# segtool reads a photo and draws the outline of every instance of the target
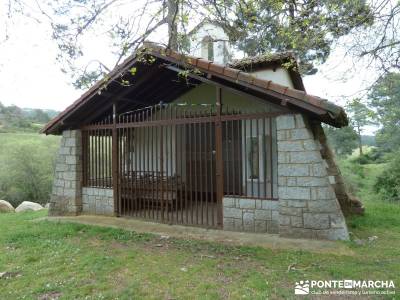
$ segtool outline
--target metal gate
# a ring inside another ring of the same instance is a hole
[[[116,215],[154,220],[159,222],[216,228],[222,226],[222,196],[233,198],[275,199],[276,195],[276,177],[274,173],[276,166],[276,141],[274,123],[274,118],[278,113],[263,113],[243,114],[238,111],[226,109],[218,114],[216,105],[159,104],[154,106],[121,114],[114,121],[110,116],[103,121],[83,127],[83,170],[84,186],[104,188],[113,188]]]
[[[158,105],[120,115],[118,121],[118,162],[119,174],[118,191],[119,213],[123,216],[131,216],[155,220],[168,223],[195,225],[209,227],[217,227],[217,208],[215,166],[215,127],[211,117],[216,112],[210,107],[199,107],[190,109],[186,106],[174,105]]]

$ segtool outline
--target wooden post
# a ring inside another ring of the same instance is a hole
[[[118,140],[117,125],[116,127],[117,121],[117,111],[116,102],[114,102],[113,105],[113,116],[112,139],[112,176],[113,188],[114,210],[114,215],[116,216],[120,216],[120,201],[118,191],[119,184],[118,163]]]
[[[218,227],[223,227],[223,215],[222,206],[224,187],[223,164],[223,158],[222,151],[223,153],[222,140],[222,123],[221,119],[222,107],[222,92],[221,88],[217,86],[216,89],[216,115],[217,117],[215,125],[215,130],[216,152],[216,179],[217,213],[217,223]]]

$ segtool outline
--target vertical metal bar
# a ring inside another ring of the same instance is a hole
[[[130,142],[129,131],[129,127],[125,127],[125,141],[124,154],[125,160],[124,158],[125,164],[124,162],[125,168],[125,183],[124,187],[127,198],[128,199],[126,207],[127,207],[127,214],[129,215],[131,214],[132,198],[129,187],[130,179],[130,165],[129,152]],[[129,115],[126,115],[125,120],[126,123],[129,124]]]
[[[248,176],[247,171],[248,153],[249,143],[247,143],[247,132],[248,120],[245,120],[244,123],[244,130],[243,128],[244,134],[244,150],[243,148],[244,154],[244,182],[245,180],[244,185],[245,195],[248,196],[249,196],[248,191]]]
[[[230,186],[230,171],[229,164],[230,164],[228,147],[229,143],[229,136],[228,125],[228,121],[225,121],[221,124],[224,124],[225,130],[223,130],[223,143],[225,140],[225,145],[224,143],[222,144],[225,149],[225,157],[224,164],[226,172],[226,177],[225,175],[226,181],[226,185],[224,188],[224,195],[229,194],[231,193]]]
[[[135,134],[134,127],[131,127],[130,127],[129,131],[130,137],[130,155],[129,153],[130,159],[130,180],[129,184],[131,201],[131,211],[130,215],[133,216],[136,212],[136,203],[134,186],[134,182],[135,168],[134,161],[136,153],[135,143],[135,139],[134,132]],[[129,121],[129,123],[133,126],[133,114],[130,114]]]
[[[100,129],[97,129],[96,136],[96,186],[99,187],[101,186],[100,174],[101,168],[100,170],[101,165],[100,148]],[[97,122],[97,126],[98,125],[101,123]]]
[[[117,133],[118,155],[118,182],[117,187],[118,185],[119,205],[119,211],[120,215],[125,215],[124,206],[123,204],[124,196],[122,189],[123,184],[123,180],[122,167],[121,169],[122,163],[122,158],[121,154],[122,146],[122,140],[123,138],[122,129],[117,129]],[[123,123],[122,118],[122,116],[118,116],[118,123],[121,124]]]
[[[154,203],[156,199],[155,198],[155,176],[154,161],[154,157],[156,157],[154,151],[154,126],[152,126],[149,128],[151,131],[151,176],[150,182],[151,188],[151,203],[150,201],[151,209],[151,218],[154,219]],[[151,113],[151,118],[153,118],[153,113]]]
[[[87,186],[90,187],[91,185],[91,131],[89,130],[86,131],[87,135],[87,174],[86,178],[87,182]]]
[[[94,175],[95,183],[94,183],[97,188],[98,184],[98,172],[97,174],[98,166],[98,160],[97,143],[97,135],[98,131],[99,130],[95,129],[94,134]]]
[[[222,135],[221,113],[222,107],[222,91],[220,87],[216,87],[216,106],[217,120],[215,126],[216,153],[216,176],[217,184],[216,182],[217,194],[217,223],[218,227],[223,227],[223,214],[222,209],[223,193],[224,179],[223,172]]]
[[[144,188],[144,184],[143,180],[144,180],[143,174],[144,156],[143,158],[144,149],[145,145],[143,135],[145,128],[146,127],[140,127],[138,131],[138,145],[140,145],[138,153],[139,158],[138,167],[138,175],[139,191],[138,195],[139,199],[140,212],[140,216],[144,218],[145,216],[145,209]],[[139,113],[139,118],[140,122],[143,122],[143,111]]]
[[[234,125],[235,120],[231,120],[233,121],[230,121],[230,130],[229,136],[230,134],[230,146],[229,148],[232,173],[232,178],[231,182],[232,186],[231,187],[231,191],[232,195],[235,195],[236,185],[237,183],[235,182],[236,180],[235,174],[236,170],[236,165],[234,147],[235,143],[234,134],[234,129],[233,131]]]
[[[209,147],[210,151],[210,189],[211,195],[210,193],[211,199],[211,213],[212,225],[214,228],[215,224],[215,209],[216,205],[214,203],[214,179],[216,178],[214,168],[214,154],[213,152],[215,140],[213,143],[213,137],[215,134],[215,128],[213,131],[213,127],[214,123],[210,122],[209,125],[209,133],[210,143]],[[212,110],[211,108],[210,115],[212,115]]]
[[[262,119],[263,125],[263,131],[262,135],[263,147],[263,158],[262,156],[264,170],[263,175],[264,173],[264,198],[268,197],[267,196],[267,186],[269,183],[269,179],[267,175],[267,173],[268,167],[270,162],[268,161],[267,154],[266,142],[267,138],[266,133],[266,125],[265,127],[266,119],[264,118]]]
[[[208,180],[209,180],[211,176],[209,176],[208,166],[209,162],[208,162],[209,142],[207,136],[207,125],[210,123],[204,123],[204,135],[203,139],[204,147],[204,154],[203,152],[204,158],[205,168],[204,172],[205,188],[204,190],[205,194],[205,206],[206,218],[206,222],[207,228],[209,225],[209,204],[208,206],[209,200],[209,187]]]
[[[136,183],[137,169],[137,153],[138,149],[137,144],[137,129],[136,127],[132,127],[132,133],[131,131],[132,137],[132,149],[133,147],[132,156],[133,154],[132,161],[132,173],[131,177],[132,195],[131,193],[132,200],[132,204],[133,210],[132,215],[137,217],[139,206],[138,208],[137,197],[137,187]],[[132,112],[131,119],[131,120],[133,126],[136,122],[136,114]]]
[[[173,176],[173,152],[172,154],[173,146],[173,125],[169,125],[171,126],[168,126],[169,130],[169,140],[170,138],[169,145],[169,156],[168,160],[170,172],[167,175],[167,180],[169,180],[169,186],[167,194],[169,199],[168,200],[169,205],[171,210],[171,214],[170,216],[168,212],[169,220],[172,224],[173,220],[174,213],[173,200],[173,193],[174,191],[172,174]],[[169,117],[171,121],[172,119],[172,106],[173,105],[169,104]]]
[[[175,212],[176,216],[175,217],[177,225],[179,222],[179,215],[178,206],[179,208],[178,202],[181,202],[181,196],[179,190],[179,185],[180,177],[178,174],[178,126],[176,123],[173,128],[174,128],[175,142],[175,164],[174,162],[175,170],[175,179],[174,184],[175,190],[174,195],[175,193]],[[175,105],[175,120],[177,117],[177,108]]]
[[[203,149],[204,145],[204,141],[202,140],[203,132],[202,128],[204,123],[200,123],[199,126],[199,134],[198,132],[200,143],[199,142],[200,160],[199,167],[200,177],[199,175],[200,183],[200,202],[201,211],[200,215],[201,219],[201,225],[203,225],[204,216],[203,207],[204,196],[203,181],[204,180],[206,179],[206,175],[204,173],[204,165],[203,167],[204,162],[203,158],[204,156]]]
[[[101,153],[102,151],[101,159],[102,163],[101,164],[102,184],[102,188],[105,188],[105,173],[104,175],[105,167],[105,163],[104,146],[104,140],[105,142],[104,135],[104,129],[102,129],[101,132]],[[104,120],[102,120],[102,124],[104,125]]]
[[[168,181],[169,175],[169,143],[170,139],[169,134],[169,128],[171,128],[167,125],[166,127],[165,125],[165,156],[166,154],[165,169],[166,175],[165,180],[165,184],[166,208],[165,206],[166,212],[166,218],[168,222],[169,220],[169,179]],[[165,115],[166,119],[168,116],[167,117],[168,110],[166,110],[166,117]]]
[[[258,145],[257,150],[257,156],[258,174],[258,198],[260,198],[260,187],[261,169],[260,162],[261,160],[260,155],[260,151],[262,148],[262,146],[260,142],[259,127],[259,119],[256,119],[256,127],[257,145]],[[262,136],[261,138],[261,143],[262,141]]]
[[[183,179],[183,165],[185,161],[186,163],[186,155],[184,155],[183,147],[184,143],[184,127],[183,125],[179,125],[179,129],[180,139],[179,143],[181,160],[180,158],[180,186],[179,184],[180,190],[180,207],[181,223],[184,223],[183,217],[183,213],[184,207],[186,210],[186,206],[184,206],[183,202],[186,201],[186,193],[185,195],[186,181],[184,184]]]
[[[160,163],[161,189],[161,220],[164,221],[164,173],[163,175],[164,169],[164,153],[163,148],[164,150],[163,141],[164,135],[162,126],[160,126]]]
[[[104,156],[104,129],[102,129],[100,130],[101,134],[101,140],[100,138],[101,150],[102,153],[101,158],[101,171],[102,169],[101,176],[102,174],[101,183],[101,187],[104,188],[105,188],[104,167],[105,163]],[[104,122],[104,121],[105,120],[101,121]]]
[[[129,130],[130,132],[129,123],[129,114],[127,114],[125,118],[127,125],[128,125],[125,130],[125,133],[126,137],[124,150],[125,154],[125,177],[124,190],[128,200],[126,205],[127,209],[127,215],[130,216],[132,211],[132,196],[130,190],[130,178],[131,174],[130,157],[130,139]]]
[[[118,139],[116,123],[117,122],[116,117],[117,119],[117,107],[115,101],[113,104],[113,119],[112,140],[112,177],[113,187],[114,209],[114,213],[116,216],[120,215],[120,201],[118,193],[118,179],[119,181],[118,174],[118,144],[117,137]]]
[[[133,160],[134,166],[132,174],[132,182],[133,196],[132,194],[133,204],[134,210],[133,215],[137,217],[138,215],[139,206],[138,201],[138,195],[137,187],[138,189],[137,180],[137,174],[138,166],[137,162],[138,158],[138,128],[133,126],[132,130],[133,142]],[[135,113],[134,112],[132,116],[133,120],[133,124],[136,124],[137,120],[137,114]]]
[[[254,175],[254,168],[253,170],[254,165],[253,164],[253,159],[254,159],[251,155],[251,158],[249,162],[250,166],[250,169],[252,174],[248,174],[251,176],[251,196],[254,197],[254,178],[253,173]],[[252,151],[248,154],[252,155],[253,149],[253,119],[250,119],[250,147],[251,145],[250,151]]]
[[[112,151],[113,147],[112,140],[112,129],[110,129],[109,132],[109,187],[111,188],[113,187],[112,180],[112,174],[113,170],[112,165]],[[112,115],[110,115],[109,123],[112,124]]]
[[[137,194],[137,163],[138,149],[137,132],[137,128],[132,126],[136,124],[136,113],[132,113],[130,116],[130,121],[131,125],[132,125],[130,134],[131,142],[132,151],[131,166],[132,164],[131,170],[130,183],[131,191],[130,195],[131,201],[131,209],[132,207],[131,216],[137,217],[139,208]]]
[[[91,184],[94,188],[95,184],[95,148],[94,144],[95,130],[91,130]]]
[[[155,197],[154,195],[155,200],[153,202],[153,211],[155,214],[154,218],[157,219],[159,218],[158,208],[159,200],[158,178],[159,162],[158,157],[159,153],[158,151],[159,147],[158,146],[159,142],[158,135],[158,127],[154,126],[153,129],[153,139],[155,143],[155,150],[154,148],[155,153],[154,158],[155,158],[154,165],[155,163],[154,172],[154,179]],[[158,116],[157,106],[156,108],[155,106],[154,112],[154,116],[153,120],[157,120]]]
[[[184,165],[185,173],[185,184],[184,189],[185,205],[184,207],[185,211],[186,225],[188,222],[188,190],[189,186],[188,173],[188,167],[187,169],[188,163],[188,137],[188,133],[187,128],[189,127],[185,124],[183,124],[182,126],[181,124],[182,130],[182,142],[184,137],[184,144],[183,141],[181,146],[184,150],[185,156],[184,154],[185,160],[185,167]],[[186,109],[184,109],[183,112],[183,117],[186,118]],[[183,221],[183,214],[182,216],[182,223]],[[183,170],[183,165],[182,168]]]
[[[273,198],[273,183],[274,185],[273,176],[274,173],[273,168],[273,138],[272,133],[273,135],[272,124],[272,117],[269,117],[269,129],[270,153],[270,165],[271,163],[270,172],[270,178],[271,178],[270,182],[271,198]]]
[[[242,136],[242,124],[245,122],[241,123],[243,122],[239,120],[235,122],[237,122],[236,132],[237,142],[236,148],[237,150],[238,168],[238,174],[239,182],[238,191],[238,195],[242,195],[244,194],[243,189],[243,180],[244,182],[243,173],[243,147],[246,147],[246,141]]]
[[[150,152],[150,141],[149,137],[150,131],[150,127],[146,125],[145,129],[146,137],[146,149],[145,153],[146,161],[147,165],[145,169],[146,171],[146,185],[145,189],[146,189],[145,195],[146,199],[146,212],[147,218],[150,218],[150,212],[149,208],[151,200],[149,196],[150,196],[149,190],[151,185],[150,180]],[[149,109],[146,109],[146,122],[150,121],[149,120]]]
[[[121,195],[123,195],[122,203],[121,208],[122,206],[123,214],[128,216],[129,212],[127,206],[129,202],[129,196],[126,191],[126,179],[127,181],[125,168],[126,166],[126,160],[125,156],[126,150],[126,131],[125,127],[120,129],[121,136],[120,141],[121,142],[120,149],[120,172],[121,182],[120,187]],[[126,115],[122,115],[121,118],[122,123],[125,124],[126,122]]]
[[[189,168],[190,196],[190,216],[191,224],[193,224],[193,174],[192,169],[193,153],[192,136],[193,135],[192,128],[192,123],[188,123],[188,128],[189,132],[188,136],[189,144],[188,142],[189,150],[189,156],[190,154],[189,163]],[[191,116],[191,112],[189,110],[189,117]]]
[[[196,224],[198,224],[198,184],[199,176],[197,168],[198,162],[198,145],[197,141],[198,137],[198,132],[197,123],[194,123],[194,131],[193,135],[194,139],[194,143],[193,147],[194,151],[194,177],[195,203],[195,208]]]

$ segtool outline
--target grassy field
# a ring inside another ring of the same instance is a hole
[[[397,289],[400,285],[400,205],[379,202],[371,191],[371,184],[366,180],[360,191],[360,196],[365,197],[366,213],[365,217],[355,217],[348,220],[349,228],[353,239],[363,240],[365,242],[345,242],[350,250],[348,255],[319,254],[295,250],[273,250],[251,247],[235,247],[214,243],[172,239],[163,239],[157,236],[137,234],[121,230],[35,220],[46,215],[46,211],[32,213],[0,215],[0,272],[10,272],[0,280],[0,299],[48,299],[60,297],[60,299],[244,299],[294,299],[294,283],[300,280],[359,279],[394,280]],[[366,166],[368,174],[377,175],[383,166]],[[368,242],[370,236],[377,236],[375,240]],[[390,300],[396,297],[388,296]]]

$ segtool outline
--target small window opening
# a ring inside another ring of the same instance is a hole
[[[202,57],[209,59],[207,60],[213,61],[214,59],[214,44],[212,38],[208,36],[205,36],[202,42]]]

